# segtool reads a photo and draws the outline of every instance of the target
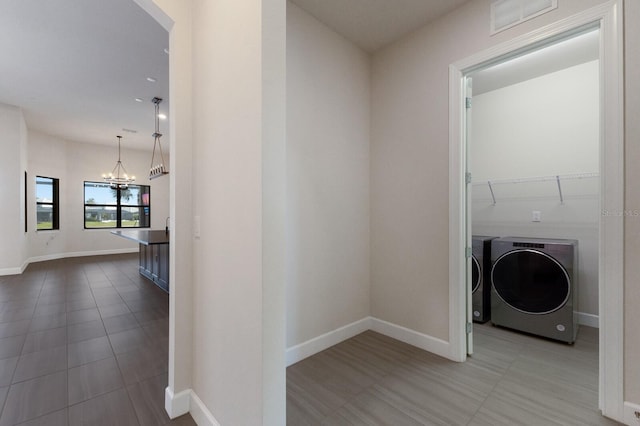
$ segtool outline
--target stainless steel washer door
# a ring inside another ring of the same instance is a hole
[[[556,311],[565,305],[569,298],[571,286],[570,279],[564,267],[552,257],[538,250],[527,249],[508,252],[499,257],[494,264],[491,275],[492,286],[496,294],[509,306],[519,311],[530,314],[546,314]]]
[[[481,282],[481,271],[479,263],[475,256],[472,256],[472,294],[476,292],[476,291],[479,287]]]

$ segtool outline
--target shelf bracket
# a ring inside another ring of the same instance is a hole
[[[496,200],[492,185],[491,181],[487,181],[488,186],[491,194],[492,200],[492,204],[495,205],[496,205]]]
[[[564,204],[562,189],[561,185],[560,176],[558,175],[557,174],[556,178],[558,189],[560,199],[560,203],[563,204]]]

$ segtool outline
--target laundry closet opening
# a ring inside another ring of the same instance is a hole
[[[472,251],[471,272],[471,314],[477,331],[478,324],[499,326],[506,334],[516,332],[572,344],[581,333],[580,327],[598,328],[600,185],[600,94],[599,28],[589,28],[533,51],[466,73],[467,92],[467,163],[472,182],[469,186],[468,210]],[[584,331],[597,337],[597,331]],[[470,340],[469,354],[474,351]]]

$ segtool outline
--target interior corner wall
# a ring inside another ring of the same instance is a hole
[[[563,202],[561,202],[556,181],[494,185],[495,205],[486,182],[492,180],[590,173],[598,173],[600,167],[599,90],[599,60],[574,66],[485,93],[473,96],[470,136],[470,170],[473,176],[472,231],[475,235],[578,239],[578,310],[581,314],[598,315],[598,266],[600,201],[599,178],[561,179]],[[532,222],[533,210],[541,212],[541,222]]]
[[[193,245],[193,328],[192,391],[200,400],[199,408],[208,410],[220,425],[258,425],[263,421],[263,355],[263,314],[270,315],[269,310],[263,312],[262,249],[262,146],[263,142],[262,101],[263,92],[262,71],[262,37],[271,35],[262,33],[262,16],[271,6],[270,1],[238,0],[194,0],[192,4],[192,97],[193,195],[194,234]],[[198,408],[192,398],[192,412]]]
[[[112,169],[117,157],[117,146],[89,144],[66,140],[29,129],[28,134],[28,213],[29,258],[34,261],[89,254],[103,254],[133,251],[137,251],[138,244],[111,234],[111,229],[84,229],[84,181],[102,181],[101,174]],[[123,163],[129,172],[136,177],[136,184],[151,186],[151,228],[163,229],[169,212],[169,184],[168,179],[149,180],[146,174],[152,151],[133,150],[124,148],[122,152]],[[37,222],[35,207],[35,176],[43,176],[59,179],[60,230],[36,231]]]
[[[287,6],[287,214],[286,218],[287,274],[286,303],[287,327],[286,344],[289,348],[367,317],[370,313],[369,296],[369,188],[370,56],[295,5],[289,2]]]
[[[371,308],[374,317],[447,341],[449,337],[449,240],[449,187],[448,70],[449,65],[473,54],[604,2],[604,0],[565,0],[560,2],[557,9],[493,36],[489,35],[490,3],[484,0],[474,0],[374,54],[372,61],[371,214]]]
[[[640,170],[637,166],[640,155],[640,119],[640,97],[636,94],[640,93],[640,80],[636,77],[640,68],[640,52],[635,41],[640,39],[640,1],[628,0],[624,2],[625,12],[625,69],[626,73],[625,86],[625,210],[625,252],[624,256],[625,270],[625,313],[624,354],[625,400],[640,406],[640,341],[637,324],[640,324],[640,285],[640,263],[637,258],[640,251],[640,188],[637,184],[640,179]]]
[[[16,274],[20,273],[26,262],[26,236],[24,232],[24,180],[26,145],[26,129],[22,112],[20,108],[0,103],[0,143],[2,147],[2,155],[0,155],[0,199],[3,203],[0,207],[0,233],[2,237],[0,244],[0,275]]]

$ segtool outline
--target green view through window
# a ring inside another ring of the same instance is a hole
[[[109,183],[84,181],[84,229],[109,228],[150,228],[150,186],[138,185],[129,185],[126,189],[112,188]]]
[[[36,201],[37,223],[37,230],[55,230],[59,229],[59,180],[54,178],[36,176]]]

